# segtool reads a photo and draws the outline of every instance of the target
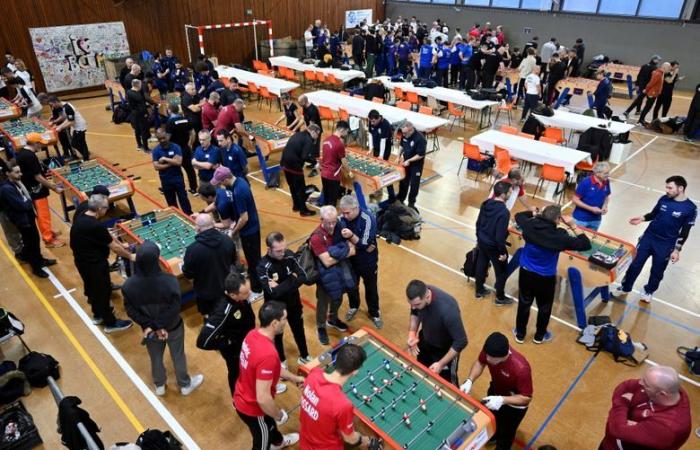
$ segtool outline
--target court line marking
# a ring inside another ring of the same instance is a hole
[[[685,144],[696,146],[700,145],[697,141],[695,142],[690,142],[686,141],[683,139],[671,137],[664,135],[655,135],[650,133],[639,131],[633,130],[630,132],[646,136],[652,136],[654,137],[668,140]]]
[[[55,295],[52,297],[55,299],[62,297],[64,295],[61,293],[59,293]],[[69,293],[71,293],[77,290],[74,288],[72,288],[66,291]]]
[[[665,191],[664,191],[646,186],[631,182],[618,178],[610,178],[610,180],[645,190],[665,195]],[[690,197],[687,197],[688,199],[697,204],[700,204],[700,201]]]
[[[89,131],[85,133],[88,135],[101,136],[113,137],[130,138],[134,138],[133,134],[126,134],[106,133]]]
[[[412,254],[428,261],[448,271],[458,275],[463,278],[467,278],[462,272],[423,254],[407,247],[400,243],[399,247]],[[573,324],[552,314],[550,318],[580,333],[580,328]],[[679,374],[679,378],[700,388],[700,383],[681,374]],[[278,191],[286,195],[291,197],[290,193],[285,191],[280,188],[274,188]],[[659,364],[646,358],[644,362],[651,365],[659,365]],[[260,184],[265,184],[264,181],[256,177],[250,176]],[[512,295],[506,294],[507,297],[517,301],[519,300]],[[537,310],[536,305],[531,308]],[[492,286],[484,285],[490,288],[494,288]],[[381,239],[386,241],[386,239],[382,238]]]
[[[0,239],[0,248],[31,290],[35,295],[72,345],[119,408],[126,417],[137,432],[140,433],[145,429],[102,371],[75,336],[61,317],[45,296],[39,289],[35,282],[25,271],[11,253],[4,242]],[[48,273],[50,277],[54,275],[47,269],[43,269]],[[67,291],[62,294],[70,296]]]
[[[659,136],[654,136],[654,138],[650,140],[650,141],[643,145],[631,155],[626,158],[623,162],[617,165],[610,170],[610,174],[612,175],[616,170],[620,168],[631,160],[644,150],[659,138]]]

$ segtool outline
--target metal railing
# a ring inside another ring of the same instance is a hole
[[[86,444],[87,450],[100,450],[100,448],[95,442],[85,426],[82,422],[78,422],[77,427],[83,438]],[[57,405],[63,400],[64,396],[53,377],[49,376],[47,380],[55,401]]]

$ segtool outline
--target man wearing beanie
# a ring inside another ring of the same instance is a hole
[[[495,450],[509,450],[514,440],[517,429],[526,414],[528,406],[532,400],[533,388],[531,369],[527,360],[509,345],[508,339],[502,333],[494,332],[488,336],[478,358],[471,367],[467,380],[461,385],[460,389],[467,394],[471,391],[472,385],[482,374],[487,366],[492,379],[487,392],[488,396],[481,400],[484,405],[492,411],[496,419],[496,433],[492,439],[496,444]]]

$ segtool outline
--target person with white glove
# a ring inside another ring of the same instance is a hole
[[[491,438],[496,444],[495,450],[506,450],[511,448],[518,427],[525,415],[533,394],[532,378],[530,365],[524,357],[510,346],[507,337],[498,332],[493,332],[486,340],[477,360],[473,363],[467,379],[460,387],[461,391],[468,395],[472,390],[473,384],[482,374],[487,366],[491,375],[491,382],[486,395],[481,401],[484,406],[493,412],[496,419],[496,434]]]

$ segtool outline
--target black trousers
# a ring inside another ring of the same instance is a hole
[[[261,259],[260,231],[256,232],[246,236],[240,235],[242,249],[246,260],[251,287],[254,292],[262,292],[262,285],[257,275],[257,271],[256,269]]]
[[[438,68],[437,70],[436,68],[437,78],[437,84],[440,86],[444,87],[448,87],[448,74],[449,68],[444,68],[442,69]]]
[[[492,411],[496,419],[496,433],[494,437],[496,441],[496,445],[495,450],[510,450],[515,439],[517,429],[527,413],[527,408],[522,409],[512,407],[508,405],[504,405],[497,411]],[[494,395],[490,391],[488,395]]]
[[[305,183],[304,174],[295,174],[288,171],[283,171],[286,180],[289,187],[293,203],[293,210],[301,212],[307,210],[306,204]]]
[[[656,101],[656,97],[651,97],[647,96],[647,99],[645,104],[642,110],[639,118],[639,122],[645,122],[646,115],[650,112]]]
[[[484,285],[488,272],[488,264],[490,261],[494,269],[496,295],[498,299],[505,299],[505,294],[504,290],[507,279],[507,261],[499,261],[499,252],[497,248],[479,244],[479,248],[478,257],[476,263],[476,272],[475,276],[476,290],[480,291],[484,289]]]
[[[56,134],[58,134],[58,138],[62,148],[64,157],[72,157],[76,155],[72,147],[71,139],[69,131],[67,129],[63,129]]]
[[[518,100],[522,98],[524,98],[525,89],[524,88],[525,78],[520,78],[519,82],[518,82],[516,90],[517,90],[516,100]]]
[[[91,306],[93,317],[103,319],[104,326],[110,326],[114,325],[116,318],[110,303],[111,292],[112,292],[108,260],[106,258],[97,262],[83,262],[75,261],[76,267],[83,281],[84,287],[84,292]]]
[[[525,269],[521,267],[519,271],[519,300],[516,321],[516,332],[519,337],[525,338],[532,303],[536,302],[538,309],[535,338],[539,340],[543,338],[546,333],[551,314],[554,299],[556,283],[556,276],[543,276]]]
[[[700,114],[694,114],[693,116],[689,116],[684,127],[684,131],[687,138],[693,138],[696,133],[700,130]]]
[[[460,68],[460,77],[459,86],[460,90],[465,90],[469,85],[468,81],[469,77],[469,72],[472,70],[466,65],[461,65]]]
[[[309,354],[304,330],[303,315],[303,308],[298,294],[297,297],[288,299],[285,303],[287,312],[288,323],[292,331],[293,336],[301,357],[305,358],[309,356]],[[286,361],[286,356],[283,341],[283,334],[275,335],[275,346],[281,361]]]
[[[391,139],[388,139],[386,142],[383,154],[380,155],[380,149],[378,145],[373,148],[373,156],[376,157],[380,157],[386,161],[387,160],[388,160],[391,155],[391,151],[392,147],[393,144]]]
[[[135,116],[131,118],[131,124],[134,131],[137,147],[144,149],[148,149],[148,140],[150,136],[150,128],[147,117],[139,115],[135,115]]]
[[[230,345],[222,348],[219,351],[225,362],[227,367],[228,384],[230,389],[231,397],[232,399],[235,392],[235,386],[239,373],[240,354],[241,344]]]
[[[184,180],[180,183],[172,184],[163,184],[162,189],[168,206],[179,207],[184,213],[188,215],[192,214],[191,204],[190,204],[185,187]]]
[[[86,138],[86,131],[78,131],[74,130],[72,136],[72,146],[81,154],[84,161],[90,160],[90,153],[87,145]]]
[[[493,87],[493,85],[496,73],[494,72],[490,72],[484,71],[482,75],[482,88],[484,88],[489,89]]]
[[[353,265],[353,270],[358,278],[358,284],[356,288],[349,292],[348,296],[349,300],[349,307],[358,309],[360,305],[359,280],[362,279],[364,287],[367,306],[370,317],[380,317],[378,286],[378,269],[377,265],[366,267],[362,267]]]
[[[29,262],[33,270],[37,271],[42,269],[43,263],[43,257],[41,253],[40,240],[40,236],[35,222],[32,220],[29,226],[23,227],[17,227],[22,239],[23,247],[21,253],[22,258]]]
[[[638,96],[636,97],[632,103],[625,111],[626,114],[629,114],[635,107],[638,113],[641,110],[642,104],[646,96],[643,92],[640,92]]]
[[[539,96],[535,94],[525,94],[525,98],[524,105],[522,113],[521,120],[525,120],[529,111],[537,106],[539,101]]]
[[[419,353],[417,360],[422,364],[427,367],[440,360],[450,349],[449,347],[445,349],[432,346],[425,341],[422,331],[419,334],[419,341],[418,345]],[[459,387],[459,384],[457,375],[460,355],[459,354],[449,363],[445,367],[439,374],[442,378],[456,386]]]
[[[268,450],[271,445],[281,445],[283,440],[283,436],[277,428],[275,421],[272,417],[266,415],[259,417],[249,416],[238,411],[236,411],[239,416],[249,429],[252,436],[252,450]]]
[[[662,94],[658,97],[653,110],[653,119],[657,119],[658,117],[659,110],[663,111],[661,117],[666,117],[670,109],[672,101],[672,92],[670,93]]]
[[[454,64],[450,66],[450,86],[454,86],[458,84],[459,82],[459,77],[461,70],[461,65],[459,64]]]
[[[336,206],[340,196],[342,190],[340,180],[333,180],[325,178],[322,178],[322,183],[323,205],[327,205]]]
[[[420,187],[420,183],[423,166],[423,160],[412,163],[406,168],[406,177],[399,182],[399,192],[397,196],[398,200],[403,203],[408,195],[408,202],[409,206],[414,206]]]
[[[187,177],[189,187],[191,191],[196,191],[198,186],[197,175],[194,168],[192,164],[192,154],[191,150],[187,147],[181,146],[183,155],[182,156],[182,167],[184,170]]]

